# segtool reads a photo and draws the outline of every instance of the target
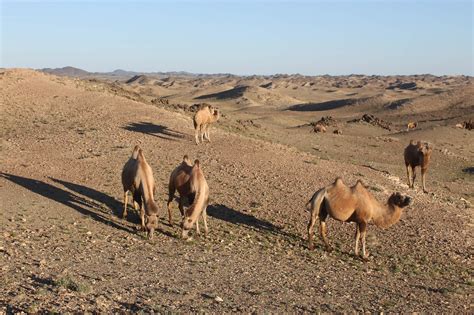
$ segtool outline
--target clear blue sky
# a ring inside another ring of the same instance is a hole
[[[438,0],[348,1],[125,1],[118,0],[78,1],[23,1],[1,0],[1,67],[29,67],[33,68],[74,66],[90,71],[111,71],[119,68],[138,71],[186,71],[198,73],[271,74],[277,73],[326,74],[419,74],[424,73],[473,75],[473,1]]]

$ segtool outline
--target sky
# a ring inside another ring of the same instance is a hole
[[[225,0],[217,1],[152,1],[98,0],[66,1],[25,1],[1,0],[0,67],[50,68],[72,66],[97,73],[122,69],[143,72],[166,71],[186,71],[196,73],[230,73],[242,75],[279,73],[313,75],[329,74],[333,75],[362,74],[394,75],[399,74],[474,75],[473,40],[473,1],[439,0],[305,1]]]

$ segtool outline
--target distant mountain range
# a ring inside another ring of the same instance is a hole
[[[141,75],[156,76],[178,76],[183,77],[188,76],[188,77],[217,76],[232,76],[232,74],[222,73],[224,74],[196,74],[184,71],[158,72],[141,72],[129,71],[121,69],[118,69],[111,72],[88,72],[88,71],[70,66],[59,68],[49,68],[37,69],[37,70],[48,73],[60,76],[79,77],[99,76],[112,77],[118,77],[122,78],[127,77],[132,77]]]

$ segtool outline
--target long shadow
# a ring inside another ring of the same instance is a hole
[[[207,213],[213,217],[233,224],[246,226],[256,230],[267,232],[277,235],[289,237],[289,238],[301,240],[301,237],[294,235],[294,234],[282,231],[282,228],[275,225],[267,221],[259,219],[252,215],[246,214],[230,208],[224,205],[220,204],[215,204],[207,206]]]
[[[162,139],[170,140],[172,141],[176,141],[176,139],[184,138],[185,134],[168,128],[169,127],[154,124],[149,122],[140,122],[136,123],[131,123],[128,125],[121,128],[129,131],[138,132],[158,137]]]
[[[304,112],[311,111],[323,111],[335,109],[342,107],[356,104],[359,100],[360,101],[364,99],[342,99],[338,100],[335,100],[318,103],[314,103],[300,104],[293,105],[287,108],[287,110],[292,111]]]
[[[108,217],[110,214],[110,210],[94,200],[93,202],[83,197],[38,180],[28,178],[0,172],[0,176],[37,194],[55,201],[73,209],[85,215],[86,215],[99,222],[130,233],[134,233],[134,230],[110,220]],[[94,190],[88,188],[88,193],[92,195]],[[56,180],[54,181],[58,182],[60,181]],[[75,184],[67,183],[71,185]]]
[[[112,211],[114,215],[121,218],[123,211],[123,204],[112,197],[108,195],[94,189],[82,185],[69,182],[49,177],[53,181],[62,185],[70,190],[82,195],[97,202],[101,204],[104,204]],[[127,216],[127,221],[139,225],[141,222],[138,212],[133,210],[134,211],[128,211]],[[176,237],[172,234],[160,228],[157,228],[156,231],[162,233],[171,237]],[[130,207],[130,205],[127,206]],[[167,221],[164,222],[167,223]]]
[[[194,98],[195,99],[205,99],[214,98],[218,100],[233,99],[243,96],[244,92],[248,89],[248,86],[238,86],[231,89],[220,92],[209,94],[199,96]]]
[[[470,175],[474,174],[474,167],[467,167],[463,169],[462,172],[469,174],[472,174]]]

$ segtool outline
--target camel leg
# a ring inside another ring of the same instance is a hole
[[[327,228],[325,220],[325,218],[323,219],[320,218],[320,226],[319,224],[320,231],[320,235],[323,240],[324,244],[325,243],[326,249],[328,252],[332,251],[332,248],[329,243],[327,237]]]
[[[200,133],[199,131],[200,137],[200,142],[203,143],[204,141],[204,132],[205,128],[204,130],[205,126],[203,125],[201,125],[200,128]]]
[[[425,185],[425,178],[427,169],[423,169],[422,167],[421,171],[422,185],[423,191],[424,193],[428,193],[428,192]]]
[[[361,222],[360,224],[359,222],[359,228],[361,236],[362,242],[362,258],[365,260],[367,260],[369,255],[367,251],[366,253],[366,235],[367,225],[365,222]]]
[[[198,125],[195,129],[195,140],[196,144],[199,144],[199,132],[200,128]]]
[[[170,226],[172,226],[172,215],[171,204],[174,198],[175,189],[174,187],[170,185],[169,188],[169,192],[167,204],[168,216]]]
[[[146,230],[145,223],[145,210],[142,204],[140,207],[140,211],[141,227],[144,232]]]
[[[207,213],[206,208],[205,208],[202,213],[202,215],[204,226],[204,235],[207,236],[208,234],[207,216]]]
[[[316,217],[317,211],[313,210],[312,209],[310,220],[308,226],[308,247],[311,251],[312,250],[314,249],[314,245],[313,241],[314,237],[314,228],[316,221]]]
[[[127,210],[128,196],[128,191],[125,191],[124,194],[124,209],[123,211],[122,218],[126,218],[127,214]]]
[[[184,198],[186,197],[180,196],[179,201],[179,208],[181,215],[182,219],[184,216]]]
[[[196,220],[196,234],[199,235],[200,235],[199,222],[199,216]]]
[[[358,256],[359,254],[359,244],[360,236],[360,232],[358,224],[356,224],[355,242],[355,255]]]
[[[414,184],[416,177],[416,171],[415,167],[411,167],[412,173],[412,181],[411,188],[414,188]]]
[[[210,136],[209,134],[210,124],[207,124],[205,128],[205,136],[207,141],[210,142],[211,142]]]
[[[411,182],[410,167],[409,165],[406,165],[407,176],[408,180],[408,187],[411,188],[412,186]]]

